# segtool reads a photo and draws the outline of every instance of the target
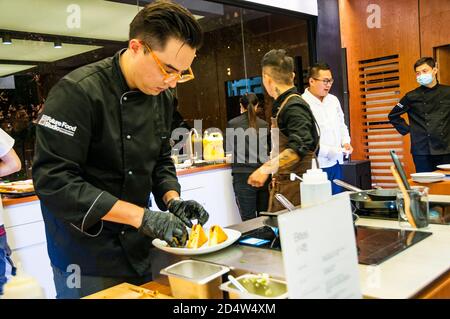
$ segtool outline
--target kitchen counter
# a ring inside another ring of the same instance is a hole
[[[32,196],[27,196],[18,198],[14,198],[10,197],[2,196],[2,203],[4,207],[14,205],[31,202],[39,200],[37,196],[35,195],[30,195]]]
[[[443,181],[431,183],[420,183],[416,182],[411,179],[408,180],[411,186],[425,186],[429,188],[429,194],[433,194],[450,195],[450,171],[438,170],[437,169],[436,173],[441,173],[446,175],[446,176]]]
[[[231,164],[222,163],[224,164],[214,164],[197,167],[194,166],[189,168],[177,170],[177,176],[183,176],[196,173],[205,172],[213,170],[223,169],[227,169],[231,168]],[[18,204],[30,202],[39,200],[36,195],[27,196],[18,198],[14,198],[5,196],[2,196],[2,202],[4,207]]]
[[[9,243],[13,252],[12,256],[15,263],[20,262],[24,271],[37,279],[41,287],[43,287],[47,298],[55,298],[55,289],[53,281],[53,274],[48,256],[45,229],[39,200],[37,196],[29,196],[20,198],[2,198],[4,209],[3,214]],[[194,199],[200,202],[210,213],[210,223],[224,225],[232,225],[241,221],[234,197],[230,164],[219,164],[191,168],[177,171],[182,192],[181,196],[185,199]]]
[[[450,249],[448,244],[450,240],[450,227],[445,225],[430,225],[426,231],[432,231],[432,235],[395,256],[377,266],[359,265],[359,271],[362,295],[366,298],[381,298],[385,299],[394,298],[400,299],[421,297],[425,295],[432,296],[429,291],[434,291],[435,287],[441,286],[440,295],[450,299]],[[232,269],[232,273],[238,276],[246,272],[259,273],[269,273],[273,278],[284,279],[284,273],[282,255],[279,251],[236,245],[218,252],[205,255],[193,256],[194,259],[201,260],[228,266]],[[397,221],[361,218],[356,225],[399,229]],[[261,217],[229,227],[244,232],[263,226],[265,217]],[[161,251],[157,251],[158,262],[165,261],[160,269],[177,261],[181,258]],[[167,278],[163,276],[158,277],[159,270],[154,269],[155,280],[167,284]]]
[[[231,164],[223,163],[219,164],[213,164],[196,167],[197,166],[192,166],[188,168],[182,169],[178,169],[177,172],[177,176],[182,176],[195,173],[208,171],[212,170],[223,169],[231,169]]]

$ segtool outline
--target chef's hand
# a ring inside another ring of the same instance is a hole
[[[265,183],[269,177],[270,174],[263,173],[261,169],[258,169],[252,173],[249,177],[247,183],[252,186],[255,187],[260,187],[264,186]]]
[[[176,198],[169,201],[168,206],[168,210],[180,219],[183,223],[189,227],[192,227],[192,222],[190,220],[197,219],[199,224],[204,225],[208,221],[209,215],[202,205],[197,202],[193,200],[187,200],[185,201],[179,198]]]
[[[158,211],[151,211],[145,207],[141,226],[138,229],[139,232],[150,237],[158,238],[167,242],[170,246],[175,247],[180,246],[184,246],[188,237],[186,228],[183,222],[177,217],[171,213],[162,212]]]
[[[351,144],[347,143],[343,145],[343,147],[345,151],[345,153],[350,154],[352,154],[353,150],[353,146],[352,148]]]

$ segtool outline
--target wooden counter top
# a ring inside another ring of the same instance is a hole
[[[154,281],[152,281],[142,285],[140,286],[142,287],[153,291],[157,291],[161,293],[166,295],[171,296],[171,290],[170,286],[161,284],[161,283]]]
[[[231,164],[224,163],[220,164],[213,164],[205,166],[199,167],[193,167],[185,169],[179,170],[177,172],[177,176],[182,176],[191,174],[196,173],[219,169],[224,169],[231,168]],[[17,198],[11,198],[6,196],[2,196],[2,202],[4,207],[14,205],[36,201],[40,199],[35,195],[31,195],[33,196],[29,196]]]
[[[202,172],[219,169],[224,169],[231,168],[231,164],[226,163],[223,163],[219,164],[214,164],[198,167],[192,167],[184,169],[181,169],[177,171],[177,176],[189,175],[189,174]]]
[[[2,199],[3,207],[19,204],[24,203],[26,203],[39,200],[37,196],[35,195],[30,196],[23,197],[17,198],[12,198],[4,196],[2,196]]]
[[[420,183],[416,182],[411,179],[408,180],[411,186],[425,186],[429,188],[429,194],[450,195],[450,179],[447,175],[446,177],[443,181],[432,183]],[[441,173],[446,175],[450,174],[450,171],[437,170],[435,173]]]

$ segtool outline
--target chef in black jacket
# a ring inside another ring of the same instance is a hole
[[[191,219],[197,219],[202,225],[208,220],[208,214],[201,205],[194,201],[184,201],[179,198],[180,191],[169,143],[173,109],[173,87],[194,77],[190,67],[203,36],[200,26],[190,12],[176,4],[157,1],[141,10],[131,22],[128,48],[117,52],[114,56],[80,68],[67,75],[52,88],[37,126],[36,154],[33,169],[33,176],[36,192],[39,197],[46,230],[48,250],[52,265],[58,298],[78,298],[123,282],[142,284],[151,280],[150,255],[152,238],[164,239],[171,245],[184,244],[186,239],[186,225],[191,227]],[[150,192],[154,195],[158,207],[169,212],[162,212],[149,209]]]
[[[425,57],[418,60],[414,65],[414,69],[416,73],[416,78],[420,86],[414,90],[407,93],[393,109],[389,114],[389,119],[400,134],[405,135],[411,133],[411,151],[416,169],[416,172],[430,172],[436,170],[437,165],[450,163],[450,87],[448,86],[439,84],[436,77],[437,71],[435,61],[430,57]],[[405,113],[408,113],[409,124],[400,116]]]

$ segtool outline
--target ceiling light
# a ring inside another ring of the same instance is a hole
[[[8,34],[4,34],[2,38],[3,40],[3,44],[12,44],[11,36]]]
[[[54,48],[60,49],[61,47],[62,49],[62,42],[59,40],[55,40],[54,44]]]

